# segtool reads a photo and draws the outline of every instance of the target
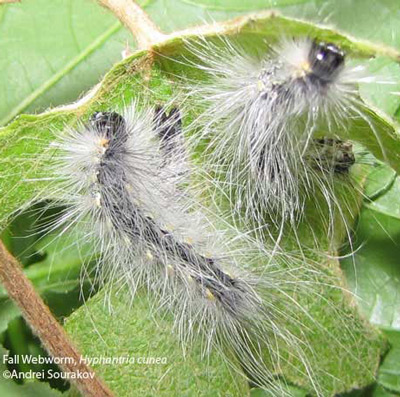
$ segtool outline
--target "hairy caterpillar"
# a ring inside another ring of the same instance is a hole
[[[60,231],[60,236],[72,229],[77,241],[94,246],[93,251],[102,254],[99,266],[95,268],[97,280],[103,284],[126,284],[133,298],[138,289],[146,288],[158,305],[174,314],[176,328],[184,345],[200,337],[206,353],[215,345],[222,353],[225,348],[235,352],[246,371],[256,383],[273,385],[278,363],[285,359],[269,339],[280,340],[280,350],[290,350],[302,364],[299,372],[312,373],[306,354],[307,342],[300,340],[287,329],[285,323],[296,323],[298,307],[283,314],[275,304],[280,291],[284,297],[291,290],[304,284],[304,292],[313,289],[311,280],[315,277],[316,269],[310,269],[309,281],[302,270],[302,280],[298,274],[300,267],[292,257],[288,262],[286,275],[282,278],[282,271],[271,263],[261,270],[268,273],[268,278],[251,271],[251,261],[268,261],[268,252],[262,249],[256,258],[251,259],[250,251],[260,251],[260,247],[249,244],[239,256],[245,264],[241,266],[233,257],[238,254],[237,242],[231,249],[225,241],[225,237],[214,231],[207,231],[208,219],[187,207],[187,194],[177,190],[177,183],[186,171],[182,170],[182,153],[176,140],[180,119],[175,109],[167,116],[162,108],[139,110],[135,104],[124,117],[115,112],[94,112],[88,123],[77,129],[69,129],[57,138],[51,149],[56,149],[52,155],[53,197],[55,203],[67,206],[62,215],[51,227]]]
[[[335,181],[352,182],[345,175],[355,161],[348,143],[343,153],[348,159],[339,159],[343,146],[334,144],[339,131],[341,136],[346,135],[349,119],[359,118],[366,123],[380,142],[372,122],[363,111],[363,104],[358,95],[357,85],[362,82],[372,82],[372,78],[366,75],[361,67],[345,65],[346,54],[336,45],[304,38],[291,39],[286,38],[268,50],[267,54],[257,55],[247,53],[240,47],[227,40],[222,40],[222,46],[204,40],[197,44],[187,44],[194,59],[189,62],[208,76],[206,83],[185,81],[191,96],[198,94],[201,113],[189,127],[200,129],[200,133],[192,136],[192,144],[197,147],[206,145],[206,173],[214,175],[218,189],[222,188],[233,203],[233,208],[240,216],[261,228],[266,228],[266,214],[279,229],[287,220],[295,227],[303,216],[305,201],[317,193],[322,196],[331,214],[338,205],[334,187]]]
[[[323,387],[319,385],[320,368],[308,360],[314,353],[305,331],[311,326],[324,332],[327,340],[336,340],[297,300],[319,299],[322,285],[335,285],[330,276],[313,263],[307,264],[293,254],[271,256],[271,252],[240,231],[217,227],[223,220],[210,221],[200,210],[201,205],[192,202],[187,191],[178,188],[191,167],[185,161],[180,141],[180,116],[175,108],[167,115],[162,108],[140,107],[135,103],[124,115],[114,112],[95,112],[86,124],[57,133],[45,156],[49,163],[46,167],[44,178],[51,181],[50,186],[39,196],[53,199],[51,206],[64,206],[61,215],[53,220],[49,227],[61,237],[70,232],[78,246],[88,245],[96,256],[101,255],[97,265],[93,270],[93,277],[105,288],[126,286],[133,299],[138,289],[146,289],[157,313],[165,310],[173,315],[176,330],[184,347],[189,346],[195,340],[201,340],[205,354],[214,348],[222,353],[227,352],[228,361],[232,351],[239,357],[241,368],[254,383],[274,388],[277,395],[286,395],[275,382],[282,366],[287,366],[299,376],[309,379],[309,386],[316,394],[323,395]],[[303,316],[309,321],[302,330]]]

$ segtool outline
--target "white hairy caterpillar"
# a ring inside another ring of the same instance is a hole
[[[133,299],[138,289],[147,289],[154,300],[157,313],[162,309],[173,313],[176,329],[185,347],[194,340],[201,339],[206,354],[214,347],[223,353],[225,348],[235,353],[245,371],[255,384],[275,386],[274,378],[285,361],[301,375],[310,379],[310,384],[317,394],[324,395],[314,374],[315,369],[307,359],[314,353],[305,336],[289,332],[289,323],[295,328],[302,326],[300,313],[308,315],[306,308],[301,307],[292,296],[295,290],[297,298],[302,295],[319,297],[321,284],[329,282],[329,275],[323,281],[315,281],[319,271],[317,267],[310,266],[290,255],[283,259],[285,266],[277,266],[267,250],[242,238],[234,231],[226,236],[209,227],[207,218],[191,209],[186,194],[177,189],[177,184],[187,171],[176,130],[181,122],[175,109],[167,116],[162,109],[144,108],[134,105],[124,117],[114,112],[101,112],[93,114],[88,123],[57,135],[49,151],[50,168],[46,170],[46,178],[53,180],[45,196],[53,199],[53,204],[66,206],[63,215],[50,226],[58,231],[61,237],[67,232],[73,232],[78,245],[89,244],[101,258],[95,270],[98,281],[104,285],[127,285]],[[314,327],[324,327],[317,322],[309,319]],[[231,233],[235,241],[231,244],[227,240]],[[262,269],[252,264],[263,263]],[[284,391],[277,390],[278,395],[285,395]]]
[[[186,80],[186,88],[191,96],[198,95],[201,113],[188,129],[201,130],[192,136],[192,144],[197,147],[206,145],[206,172],[213,175],[219,188],[224,190],[238,215],[263,229],[267,215],[279,229],[288,220],[295,228],[303,214],[306,200],[317,193],[321,195],[328,208],[329,216],[336,211],[340,213],[334,187],[335,180],[348,182],[347,174],[354,161],[350,144],[335,137],[346,135],[350,119],[357,118],[365,122],[380,144],[378,135],[372,122],[364,112],[364,105],[358,95],[358,83],[375,81],[359,66],[352,67],[345,64],[345,54],[338,46],[305,38],[290,39],[285,38],[261,55],[251,54],[227,39],[221,39],[222,46],[202,39],[199,44],[187,44],[193,58],[189,61],[191,65],[202,70],[208,78],[204,83]],[[328,158],[324,161],[318,151]]]

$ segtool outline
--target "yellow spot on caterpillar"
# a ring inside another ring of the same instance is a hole
[[[166,231],[170,232],[174,231],[174,226],[170,224],[166,224],[164,227]]]
[[[184,238],[186,239],[184,240],[187,244],[192,245],[193,245],[193,239],[189,237],[186,237],[188,238]]]
[[[257,85],[258,92],[259,91],[264,91],[265,87],[265,85],[262,80],[258,80]]]
[[[99,143],[100,146],[104,148],[107,148],[109,144],[109,139],[105,138],[100,138]]]
[[[95,205],[98,207],[101,207],[101,194],[98,192],[97,192],[94,198]]]
[[[167,265],[167,275],[169,276],[173,276],[175,273],[173,266],[169,265]]]
[[[294,73],[294,77],[303,77],[310,73],[312,71],[310,63],[307,61],[303,61],[296,69]]]
[[[107,217],[105,224],[106,222],[106,227],[109,229],[113,229],[113,225],[110,219],[108,218]]]
[[[146,256],[149,260],[153,260],[154,258],[154,257],[150,251],[148,249],[146,252]]]
[[[208,300],[213,301],[215,301],[216,298],[215,297],[212,293],[207,287],[205,291],[205,296]]]

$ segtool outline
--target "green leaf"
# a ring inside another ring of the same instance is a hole
[[[90,300],[87,305],[71,315],[66,324],[66,330],[79,347],[82,355],[90,359],[119,359],[123,363],[111,365],[93,362],[93,367],[114,392],[117,396],[130,396],[134,390],[135,395],[153,395],[162,396],[181,395],[214,396],[219,392],[225,395],[244,396],[249,394],[247,382],[245,378],[232,372],[217,350],[206,360],[203,355],[201,341],[199,340],[187,349],[184,357],[176,333],[173,329],[170,316],[160,317],[156,315],[157,326],[154,321],[151,304],[146,297],[140,294],[130,305],[129,300],[122,291],[112,293],[108,295],[103,291]]]
[[[398,396],[397,392],[396,394],[392,393],[383,387],[381,386],[377,386],[372,395],[372,397],[394,397]]]
[[[299,17],[319,23],[323,22],[333,26],[358,38],[363,39],[370,40],[392,46],[400,49],[400,36],[398,35],[400,23],[400,14],[397,0],[382,0],[378,2],[374,0],[339,0],[316,0],[309,2],[305,5],[286,7],[281,10],[286,14]]]
[[[366,200],[357,225],[355,246],[356,251],[353,256],[342,260],[342,267],[346,275],[351,290],[357,295],[359,304],[362,310],[371,322],[383,328],[391,346],[389,351],[380,367],[378,380],[380,384],[393,391],[400,392],[400,270],[399,262],[400,252],[400,217],[399,206],[400,178],[398,177],[393,181],[393,172],[380,164],[368,177],[366,188],[368,195],[373,201]],[[391,395],[383,389],[373,395]]]
[[[92,1],[68,0],[38,0],[0,6],[0,68],[2,72],[0,79],[0,125],[6,124],[21,112],[31,112],[44,109],[50,105],[54,106],[75,100],[83,91],[91,88],[112,65],[121,58],[121,53],[127,42],[132,43],[130,35],[115,18]]]
[[[236,11],[246,11],[259,10],[266,9],[272,7],[280,7],[288,5],[297,4],[301,4],[309,2],[311,0],[253,0],[244,2],[240,0],[230,0],[229,2],[222,0],[202,0],[198,1],[188,0],[182,0],[182,2],[191,5],[209,10]]]
[[[83,262],[88,267],[91,261],[94,261],[93,250],[86,245],[76,245],[76,236],[72,233],[65,233],[62,238],[55,232],[47,236],[35,245],[35,249],[45,257],[44,260],[24,270],[27,277],[34,283],[35,287],[40,293],[50,292],[66,293],[80,285],[80,279],[81,267]],[[89,272],[89,268],[85,269]]]
[[[379,370],[379,374],[378,381],[381,385],[390,390],[395,392],[400,393],[400,330],[396,331],[387,331],[385,332],[391,345],[391,349],[385,358]]]
[[[370,200],[374,200],[383,194],[385,194],[392,186],[396,178],[396,172],[385,164],[380,164],[375,166],[368,176],[367,179],[364,190],[364,196]]]
[[[397,177],[396,180],[393,184],[388,192],[384,195],[375,200],[371,203],[366,203],[365,206],[372,211],[382,215],[387,215],[397,220],[400,220],[400,208],[397,204],[400,191],[400,181]],[[393,232],[394,234],[397,229],[396,225],[394,225]]]
[[[116,65],[105,77],[100,87],[92,98],[78,107],[58,110],[35,116],[22,116],[0,131],[1,157],[0,171],[2,176],[0,183],[1,190],[6,193],[0,204],[0,220],[9,215],[23,204],[34,199],[39,191],[44,199],[49,187],[47,180],[37,180],[47,175],[46,162],[43,157],[44,147],[53,139],[53,131],[63,129],[65,124],[74,125],[79,118],[86,120],[93,111],[114,108],[130,102],[137,93],[144,91],[152,95],[145,99],[150,103],[164,103],[174,96],[175,76],[204,78],[200,73],[176,61],[187,55],[182,37],[175,37],[157,46],[156,51],[150,55],[142,51]],[[291,331],[302,340],[310,341],[309,358],[318,381],[329,395],[357,387],[363,387],[373,381],[382,349],[382,341],[379,335],[360,318],[350,298],[341,291],[342,283],[336,262],[328,263],[317,254],[309,253],[306,261],[317,262],[317,273],[314,281],[319,287],[317,295],[307,295],[304,291],[293,289],[290,296],[276,294],[281,311],[296,313],[296,318],[302,326],[292,325]],[[142,346],[149,337],[153,339],[154,347],[160,354],[171,355],[182,372],[178,373],[174,365],[168,373],[169,386],[180,393],[193,388],[193,377],[208,394],[207,380],[200,380],[192,373],[199,368],[204,369],[205,362],[199,359],[197,347],[194,354],[185,365],[178,344],[171,340],[171,321],[156,318],[162,325],[161,329],[149,318],[149,307],[145,305],[145,299],[134,301],[131,315],[126,319],[126,305],[119,301],[113,304],[121,311],[116,317],[110,317],[105,310],[100,295],[75,313],[67,327],[86,354],[98,354],[105,351],[96,336],[92,321],[96,320],[96,326],[112,348],[112,354],[120,354],[138,343]],[[265,46],[265,42],[275,42],[283,32],[289,36],[301,36],[308,35],[337,43],[355,57],[384,56],[394,61],[399,54],[395,51],[352,39],[331,30],[267,13],[227,22],[224,27],[225,31],[207,35],[206,40],[218,40],[219,35],[229,35],[239,42]],[[352,123],[349,134],[351,138],[362,143],[379,157],[388,159],[393,166],[400,170],[398,158],[400,147],[395,124],[370,108],[370,117],[379,133],[386,150],[386,157],[382,155],[380,146],[363,122]],[[98,370],[116,391],[123,394],[132,384],[145,394],[152,388],[164,388],[164,383],[160,384],[160,369],[143,367],[113,368],[98,365]],[[286,349],[279,375],[296,385],[312,391],[312,386],[299,357],[295,357]],[[303,242],[309,243],[317,234],[323,251],[332,245],[322,231],[321,219],[314,219],[300,234]],[[230,390],[225,382],[226,370],[214,356],[208,369],[215,377],[214,391]],[[195,42],[198,38],[187,33],[185,40]],[[335,280],[335,288],[326,285],[326,279]],[[147,383],[143,380],[149,370],[151,382]],[[335,344],[327,344],[327,335]],[[88,319],[88,312],[93,314],[92,319]],[[19,183],[22,174],[24,183]],[[125,316],[121,321],[122,312]]]
[[[20,316],[20,312],[13,302],[7,299],[1,299],[0,304],[0,333],[2,333],[7,330],[8,325],[10,321],[14,320],[16,317]]]
[[[292,386],[286,385],[282,385],[282,389],[285,394],[283,395],[290,397],[307,397],[307,392],[298,388]],[[264,389],[254,388],[251,391],[250,397],[275,397],[276,395],[276,391],[269,391]]]
[[[396,78],[400,72],[400,67],[398,63],[393,63],[389,58],[380,58],[376,59],[371,59],[363,63],[369,75],[374,76],[375,83],[364,83],[360,85],[360,96],[368,103],[373,104],[388,115],[394,116],[400,104],[400,98],[399,94],[400,90],[400,83]]]
[[[400,179],[396,178],[395,182],[388,192],[371,203],[366,203],[361,212],[356,231],[357,241],[353,242],[353,247],[356,251],[354,256],[342,260],[342,267],[345,272],[350,289],[357,295],[360,306],[371,322],[385,328],[400,329],[400,268],[398,259],[400,255],[400,215],[398,203],[400,188]],[[374,179],[372,185],[377,184]]]

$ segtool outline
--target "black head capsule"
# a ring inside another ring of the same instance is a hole
[[[122,143],[126,142],[128,138],[128,134],[125,119],[119,114],[115,112],[95,112],[89,119],[90,126],[96,130],[99,134],[103,136],[110,141],[110,146],[114,142]]]
[[[321,84],[324,84],[332,82],[343,67],[345,59],[345,53],[340,48],[333,44],[313,41],[310,52],[308,56],[311,71],[310,76],[311,77],[319,80]]]

